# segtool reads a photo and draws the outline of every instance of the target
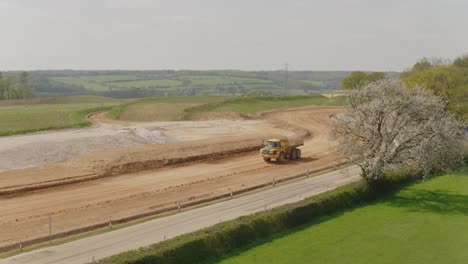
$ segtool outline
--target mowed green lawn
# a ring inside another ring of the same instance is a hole
[[[122,102],[119,100],[95,96],[73,96],[69,97],[50,98],[37,100],[33,99],[29,100],[22,100],[10,101],[0,104],[0,136],[18,134],[43,130],[65,128],[72,127],[85,126],[89,124],[85,117],[88,112],[98,108],[107,108]]]
[[[282,264],[301,263],[334,263],[338,264],[349,263],[367,263],[392,264],[396,263],[433,264],[437,263],[464,264],[468,263],[468,173],[442,175],[406,188],[385,200],[332,217],[324,218],[317,222],[298,231],[272,239],[249,250],[237,253],[221,261],[222,264],[275,263]]]

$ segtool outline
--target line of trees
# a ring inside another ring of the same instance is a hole
[[[451,113],[446,111],[447,102],[440,96],[436,95],[426,88],[419,85],[409,88],[400,79],[386,79],[370,83],[358,89],[351,90],[348,96],[348,104],[345,112],[335,117],[335,124],[333,130],[333,135],[337,142],[336,149],[346,160],[359,166],[362,170],[362,175],[370,184],[376,184],[385,177],[384,172],[390,169],[400,169],[409,166],[414,166],[426,176],[438,171],[449,171],[463,165],[463,125]]]
[[[29,75],[27,72],[22,72],[17,76],[12,74],[0,72],[0,100],[22,99],[29,98],[33,97],[34,95]]]
[[[347,90],[356,89],[360,88],[369,83],[388,78],[386,74],[382,72],[376,72],[366,73],[362,71],[353,71],[346,77],[342,80],[342,89]]]
[[[447,103],[447,109],[463,119],[468,119],[468,54],[457,58],[452,62],[443,59],[435,58],[430,59],[424,58],[419,61],[410,68],[402,73],[400,77],[405,84],[409,87],[413,87],[420,85],[428,89],[434,94],[444,99]]]
[[[440,97],[447,102],[447,109],[458,116],[460,119],[468,120],[468,54],[456,58],[453,62],[449,60],[441,58],[423,58],[417,62],[410,68],[402,72],[399,77],[406,86],[410,88],[420,86],[430,90],[435,95]],[[384,73],[380,72],[367,73],[360,71],[355,71],[350,73],[347,77],[342,80],[342,89],[352,90],[359,89],[371,83],[379,81],[389,77]]]
[[[463,132],[468,122],[468,54],[451,61],[437,58],[423,58],[395,78],[388,78],[383,75],[354,72],[344,79],[342,88],[351,90],[348,96],[348,104],[345,112],[335,117],[333,135],[336,140],[336,149],[345,159],[361,167],[364,179],[371,184],[376,184],[385,179],[385,172],[392,169],[400,169],[414,167],[427,176],[439,171],[449,171],[463,166],[466,153],[465,141]]]

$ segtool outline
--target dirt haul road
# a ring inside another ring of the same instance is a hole
[[[165,166],[158,169],[109,177],[9,196],[0,196],[0,247],[48,236],[48,214],[53,218],[52,233],[57,234],[79,229],[83,230],[90,226],[174,207],[180,202],[182,205],[267,183],[310,170],[317,171],[333,166],[336,162],[335,154],[329,152],[328,128],[330,115],[338,113],[342,109],[335,107],[305,107],[294,109],[268,112],[262,115],[265,120],[277,125],[285,126],[286,130],[291,130],[298,134],[312,134],[306,140],[301,161],[290,161],[280,165],[266,163],[258,156],[258,152],[236,155],[229,155],[222,159]]]

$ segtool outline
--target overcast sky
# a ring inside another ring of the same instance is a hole
[[[285,1],[263,0],[47,0],[0,0],[0,70],[67,69],[216,69],[273,70],[282,68],[287,61],[291,70],[360,70],[401,71],[423,56],[453,58],[468,52],[468,0],[310,0],[306,1],[294,0]]]

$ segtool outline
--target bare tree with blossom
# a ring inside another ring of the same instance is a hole
[[[335,149],[346,159],[362,168],[362,175],[367,181],[371,182],[382,178],[385,170],[395,168],[410,164],[417,165],[426,176],[432,173],[435,169],[442,170],[452,169],[463,164],[463,126],[451,114],[446,112],[446,102],[434,95],[430,91],[419,86],[408,88],[399,80],[385,79],[351,91],[348,98],[348,104],[345,112],[335,117],[335,124],[332,132],[336,142]]]

